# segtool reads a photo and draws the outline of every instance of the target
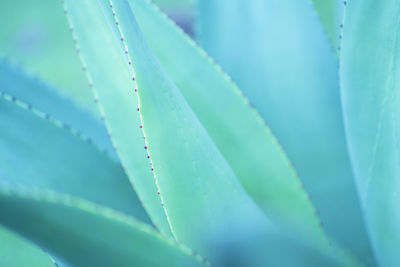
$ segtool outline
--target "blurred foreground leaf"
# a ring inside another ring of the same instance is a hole
[[[44,252],[38,247],[34,245],[20,237],[16,234],[0,226],[0,265],[10,267],[33,266],[53,267],[55,266],[49,255]]]
[[[358,200],[346,147],[339,92],[337,60],[327,37],[311,3],[307,0],[292,0],[283,2],[276,0],[256,0],[249,4],[243,0],[204,0],[199,2],[200,12],[200,41],[203,46],[234,79],[268,124],[291,160],[311,197],[313,203],[318,211],[325,230],[334,245],[341,244],[366,262],[372,261],[370,248]]]
[[[75,266],[202,266],[200,257],[192,256],[190,250],[162,236],[152,228],[137,221],[131,217],[126,216],[104,207],[93,204],[84,200],[44,190],[38,190],[27,187],[11,187],[3,184],[0,188],[0,223],[25,236],[29,239],[45,248],[50,252],[63,259],[68,263]]]
[[[146,222],[151,222],[141,206],[133,189],[120,166],[111,160],[104,152],[100,152],[97,148],[83,139],[77,134],[60,122],[55,120],[12,96],[0,92],[0,181],[15,184],[47,189],[84,198],[100,204],[108,206],[136,217]]]
[[[400,245],[400,148],[400,21],[400,0],[391,0],[380,2],[366,0],[364,1],[349,1],[346,8],[344,34],[341,57],[341,76],[343,107],[350,153],[357,182],[358,189],[373,248],[378,261],[381,266],[400,266],[400,260],[398,249]]]

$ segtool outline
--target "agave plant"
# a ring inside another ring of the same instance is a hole
[[[190,14],[195,14],[192,31],[200,46],[153,3],[147,0],[91,0],[35,1],[18,0],[0,4],[0,154],[0,266],[366,266],[400,266],[400,175],[399,171],[400,85],[399,0],[374,1],[294,0],[200,0]]]

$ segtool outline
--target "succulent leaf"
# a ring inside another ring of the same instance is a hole
[[[71,100],[60,95],[58,90],[50,87],[42,81],[35,77],[26,73],[21,67],[11,64],[5,60],[0,60],[0,71],[2,74],[0,77],[0,91],[9,95],[15,97],[19,100],[32,106],[44,113],[48,114],[53,118],[62,122],[72,128],[76,129],[84,135],[90,138],[90,141],[102,150],[104,150],[117,161],[116,156],[104,125],[90,113],[83,109],[81,109]]]
[[[146,222],[151,223],[141,206],[133,189],[120,166],[109,158],[105,153],[100,151],[91,144],[87,142],[74,130],[25,103],[20,101],[14,97],[1,92],[0,103],[0,181],[46,189],[81,197],[92,201],[96,203],[108,206],[131,215]]]
[[[38,247],[26,240],[20,237],[16,234],[10,231],[5,228],[0,226],[0,265],[9,267],[32,266],[54,267],[55,266],[50,256],[48,255]]]
[[[172,240],[162,236],[153,228],[137,221],[133,218],[84,200],[46,190],[42,190],[29,187],[15,187],[2,184],[0,188],[0,223],[33,241],[73,266],[203,266],[201,256],[193,256],[190,250]]]
[[[345,1],[339,0],[312,0],[312,1],[319,16],[326,32],[330,40],[335,51],[338,51],[338,47],[340,42],[340,26],[342,22],[344,6]]]
[[[396,266],[400,265],[398,250],[400,243],[400,212],[399,208],[400,196],[400,174],[399,170],[400,158],[399,142],[400,138],[400,27],[400,0],[390,0],[378,2],[366,0],[364,1],[347,1],[343,34],[340,71],[343,106],[349,149],[366,222],[376,258],[380,266]]]
[[[384,267],[399,266],[400,228],[399,116],[400,108],[400,0],[375,1],[303,0],[85,0],[37,1],[16,0],[0,2],[0,172],[0,266],[12,266],[233,266],[307,266]],[[196,35],[201,47],[191,37]]]
[[[140,116],[138,110],[138,99],[135,92],[136,86],[125,55],[125,48],[122,44],[121,38],[116,29],[110,27],[102,12],[97,1],[86,1],[82,2],[66,1],[64,7],[71,26],[74,30],[73,37],[77,45],[92,90],[97,102],[103,120],[106,126],[121,163],[129,178],[135,185],[136,192],[143,202],[143,206],[158,229],[166,235],[172,236],[169,224],[160,199],[150,163],[148,152],[145,148],[145,143]],[[111,10],[108,4],[107,8]]]
[[[268,221],[243,189],[236,176],[178,89],[159,63],[147,44],[133,15],[130,4],[126,1],[112,1],[113,8],[108,11],[111,18],[114,12],[129,53],[134,69],[134,74],[138,84],[138,96],[140,100],[140,112],[143,122],[143,128],[146,135],[146,141],[163,202],[166,210],[174,233],[177,239],[202,252],[207,250],[210,255],[211,246],[207,247],[206,232],[208,236],[214,236],[221,228],[230,229],[233,225],[245,220],[246,215],[253,219],[255,225],[269,225]]]
[[[152,50],[162,66],[181,92],[187,102],[240,180],[247,192],[276,225],[285,225],[289,222],[308,230],[307,234],[323,235],[314,209],[294,169],[276,140],[262,119],[243,96],[241,92],[226,74],[222,73],[220,68],[187,36],[150,2],[145,0],[131,0],[130,2],[141,29]]]
[[[244,0],[199,0],[200,39],[203,46],[232,77],[257,109],[279,141],[296,168],[318,212],[326,232],[334,244],[342,244],[361,259],[369,261],[371,252],[353,179],[347,152],[341,109],[338,78],[337,59],[319,21],[311,3],[306,0],[292,0],[283,2],[276,0],[254,0],[250,5]]]

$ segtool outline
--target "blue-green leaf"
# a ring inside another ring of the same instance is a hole
[[[141,29],[152,50],[162,66],[174,82],[219,149],[238,177],[247,192],[276,225],[284,226],[289,223],[307,230],[307,238],[311,239],[310,234],[323,235],[314,209],[294,169],[274,137],[260,116],[251,107],[237,87],[193,41],[186,36],[153,5],[148,0],[130,0]]]
[[[8,58],[13,62],[17,62],[30,72],[39,76],[64,95],[74,99],[78,105],[93,112],[99,118],[98,112],[94,103],[93,97],[87,89],[87,81],[74,48],[74,44],[70,37],[68,24],[64,17],[60,1],[48,0],[32,1],[20,0],[0,1],[0,20],[2,27],[0,27],[0,57],[4,57]]]
[[[261,114],[289,156],[298,172],[318,211],[325,230],[335,244],[342,244],[367,262],[371,261],[371,252],[356,192],[346,148],[340,102],[337,63],[336,57],[310,1],[306,0],[257,0],[249,2],[242,0],[200,0],[200,39],[203,46],[232,77]]]
[[[340,36],[340,26],[342,22],[344,6],[345,1],[339,0],[312,0],[313,3],[324,28],[332,44],[335,51],[338,51],[339,42],[341,37]]]
[[[38,247],[26,240],[20,237],[16,234],[0,226],[0,265],[10,267],[35,266],[52,267],[56,267],[52,260],[50,256],[48,255]]]
[[[155,4],[159,7],[171,17],[179,26],[184,31],[191,36],[193,36],[195,31],[194,26],[195,10],[195,0],[156,0],[151,2]],[[151,1],[145,0],[149,2]]]
[[[183,96],[161,66],[143,37],[132,13],[131,5],[126,1],[113,1],[113,7],[103,11],[113,20],[113,11],[120,26],[119,29],[129,52],[128,57],[132,62],[135,77],[138,85],[138,96],[140,100],[140,113],[143,120],[143,128],[146,135],[146,143],[153,165],[161,196],[176,238],[207,256],[211,255],[215,247],[209,246],[207,238],[217,235],[222,228],[228,231],[235,225],[243,223],[243,227],[252,227],[262,225],[261,229],[268,228],[269,222],[246,193],[236,176],[219,151],[208,134],[187,103]],[[238,234],[232,231],[232,235]]]
[[[38,79],[29,75],[23,70],[17,66],[11,64],[4,60],[0,60],[0,71],[2,74],[0,77],[0,91],[8,94],[28,104],[73,128],[78,130],[88,137],[95,144],[101,149],[104,150],[116,160],[116,157],[104,125],[99,121],[93,117],[93,115],[75,105],[72,101],[59,95],[57,91]]]
[[[122,165],[131,181],[135,184],[135,188],[139,197],[143,202],[143,206],[158,229],[166,235],[171,235],[171,230],[162,206],[153,174],[147,152],[144,148],[145,142],[141,127],[141,122],[138,110],[138,100],[134,90],[136,86],[132,79],[127,60],[125,60],[123,47],[119,36],[113,34],[96,0],[83,2],[69,1],[64,4],[66,14],[72,28],[74,28],[73,37],[81,54],[83,65],[86,70],[93,93],[98,102],[98,106]]]
[[[398,251],[400,244],[400,193],[400,99],[400,1],[396,0],[379,1],[366,0],[364,1],[348,1],[346,8],[340,68],[343,104],[349,148],[360,197],[371,240],[377,260],[381,266],[400,266],[400,257]]]
[[[194,256],[192,251],[160,235],[156,230],[129,217],[104,207],[70,196],[28,187],[13,187],[2,184],[0,188],[0,223],[26,237],[73,266],[201,266],[202,259],[198,256]]]
[[[7,181],[13,184],[20,184],[48,189],[81,197],[132,215],[146,222],[150,222],[120,165],[111,160],[108,156],[89,143],[73,129],[41,112],[33,107],[19,100],[0,91],[0,181]]]

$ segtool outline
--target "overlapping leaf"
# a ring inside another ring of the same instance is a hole
[[[120,166],[110,159],[105,153],[98,150],[91,144],[85,141],[73,131],[60,122],[55,120],[31,106],[13,97],[0,92],[0,181],[53,190],[59,192],[77,196],[111,207],[129,214],[147,222],[150,222],[139,201],[132,187]]]
[[[178,239],[192,247],[208,255],[212,252],[213,247],[208,244],[207,239],[216,235],[223,229],[230,229],[239,224],[251,227],[257,226],[264,229],[263,224],[268,227],[268,221],[243,189],[236,176],[219,151],[193,112],[178,89],[165,72],[151,51],[142,35],[127,1],[113,1],[113,9],[105,10],[106,17],[108,10],[109,17],[113,20],[113,11],[120,26],[121,33],[129,51],[128,56],[132,61],[138,86],[138,96],[140,100],[140,112],[149,152],[154,166],[160,192],[164,204],[174,233]]]
[[[83,200],[49,191],[38,190],[28,187],[10,187],[3,184],[0,188],[0,223],[25,236],[29,239],[45,248],[50,252],[74,266],[202,266],[202,259],[198,256],[192,256],[190,250],[167,239],[150,227],[141,223],[130,217],[118,213],[114,211]]]
[[[161,232],[188,244],[219,264],[232,265],[265,263],[273,266],[314,265],[318,266],[359,265],[338,247],[337,243],[345,245],[367,265],[373,265],[374,261],[365,232],[347,158],[337,91],[335,60],[310,5],[300,1],[255,1],[252,5],[240,7],[240,1],[229,1],[221,21],[220,1],[201,1],[201,9],[207,11],[207,21],[200,15],[203,44],[233,76],[278,136],[297,168],[319,211],[334,246],[333,250],[320,249],[277,235],[256,204],[278,225],[294,226],[309,235],[311,241],[324,239],[318,220],[295,172],[282,150],[257,113],[252,110],[237,88],[192,41],[183,34],[146,0],[102,0],[79,3],[67,0],[66,8],[72,28],[76,25],[73,36],[91,87],[123,167],[136,187],[152,220]],[[131,218],[109,209],[66,194],[72,194],[127,213],[150,223],[120,166],[94,146],[110,148],[103,126],[66,100],[2,62],[0,81],[0,222],[72,264],[104,266],[116,265],[187,266],[209,264],[206,259]],[[400,221],[396,206],[398,199],[398,121],[399,80],[398,59],[399,9],[397,0],[390,0],[378,9],[372,1],[350,3],[346,25],[344,48],[341,68],[346,129],[359,192],[375,254],[382,266],[395,266],[399,263],[395,248],[400,244],[397,234]],[[9,39],[20,43],[33,31],[67,29],[64,23],[55,23],[53,28],[40,23],[58,20],[51,16],[45,20],[35,13],[6,28],[24,30],[10,39],[7,30],[0,33],[6,36],[1,53],[11,49]],[[72,55],[71,50],[61,57],[38,50],[33,46],[16,47],[19,52],[26,48],[30,59],[22,64],[35,71],[45,71],[55,64],[52,59]],[[328,11],[327,6],[340,3],[313,1],[331,40],[335,44],[337,9]],[[49,259],[22,240],[2,231],[7,240],[29,252],[18,260],[34,259],[49,264]],[[82,75],[74,85],[63,73],[53,79],[65,90],[81,87]],[[35,55],[50,55],[51,60],[33,64]],[[93,147],[75,127],[95,137]],[[372,15],[378,22],[371,29],[368,22]],[[26,22],[40,22],[31,29],[26,29]],[[232,50],[241,52],[233,55],[226,47],[227,42]],[[365,55],[372,56],[373,65],[369,65]],[[75,60],[68,60],[67,66],[77,65]],[[62,40],[67,32],[61,31],[58,40]],[[318,51],[319,58],[313,56],[312,51]],[[67,237],[61,243],[57,236]],[[45,190],[49,188],[64,194]]]
[[[275,134],[295,166],[320,215],[325,230],[335,244],[340,242],[361,258],[369,262],[371,253],[358,201],[346,148],[340,102],[337,63],[336,57],[310,1],[302,0],[279,1],[275,0],[260,0],[252,1],[251,5],[242,0],[200,0],[200,40],[205,49],[222,65],[238,84],[248,98],[255,106]]]
[[[67,4],[68,12],[73,23],[80,23],[81,27],[77,31],[77,38],[89,72],[93,80],[93,86],[97,91],[105,113],[107,122],[115,139],[125,147],[131,143],[133,147],[143,142],[142,151],[150,152],[154,166],[161,199],[176,237],[197,249],[210,252],[210,248],[205,245],[208,237],[225,223],[238,218],[245,212],[255,218],[255,224],[268,222],[246,194],[234,174],[173,84],[167,77],[145,44],[134,21],[125,21],[131,26],[129,36],[119,35],[117,40],[113,34],[119,34],[118,28],[108,27],[114,24],[113,10],[107,1],[99,1],[100,6],[87,6],[77,5],[72,1]],[[112,66],[96,64],[98,59],[104,52],[98,48],[96,40],[99,36],[99,32],[103,33],[101,39],[109,55],[114,55],[114,63],[122,59],[120,74],[105,75]],[[142,84],[139,106],[132,79],[133,73],[128,64],[129,61],[136,66],[137,78]],[[139,114],[143,114],[143,126],[146,130],[146,142],[133,139],[136,129],[141,131]],[[118,150],[121,156],[125,155],[132,163],[135,158],[131,151]],[[138,122],[131,125],[121,124],[121,113],[124,109],[131,112],[124,112],[124,119]],[[135,47],[125,47],[124,38],[136,38]],[[121,47],[128,52],[126,59],[122,56]],[[144,154],[145,164],[150,169],[150,162]],[[110,103],[118,103],[118,109],[112,109]],[[104,82],[108,79],[114,83],[106,87]],[[127,12],[121,15],[133,16],[128,7]],[[161,101],[157,96],[169,97]],[[135,170],[133,166],[127,166],[127,169]],[[93,27],[98,30],[92,34]],[[116,79],[116,75],[120,75],[121,79]],[[136,107],[140,108],[140,113],[136,111]],[[110,98],[101,97],[109,94]],[[120,87],[116,84],[120,81]],[[147,71],[150,66],[151,72]]]
[[[291,164],[275,139],[260,117],[250,106],[239,90],[229,79],[204,53],[195,43],[186,36],[153,5],[145,0],[131,0],[130,2],[146,40],[162,66],[176,85],[219,149],[238,177],[248,193],[268,216],[278,225],[283,225],[289,222],[308,230],[311,234],[321,235],[318,219],[310,202]]]
[[[87,1],[83,2],[69,1],[65,7],[71,26],[75,29],[73,33],[84,61],[84,65],[87,70],[93,92],[99,103],[99,107],[122,165],[130,179],[134,182],[138,195],[143,202],[143,206],[156,226],[166,235],[171,235],[171,230],[161,203],[154,177],[145,147],[145,142],[138,110],[138,101],[135,91],[136,85],[132,78],[132,74],[128,67],[128,60],[125,60],[123,47],[119,34],[114,36],[96,1]]]
[[[116,157],[104,125],[98,120],[93,117],[93,114],[81,109],[70,100],[60,95],[54,88],[50,88],[48,85],[34,77],[27,74],[23,69],[4,60],[0,61],[0,91],[17,98],[43,112],[73,128],[90,138],[90,141],[106,152],[116,160]]]

